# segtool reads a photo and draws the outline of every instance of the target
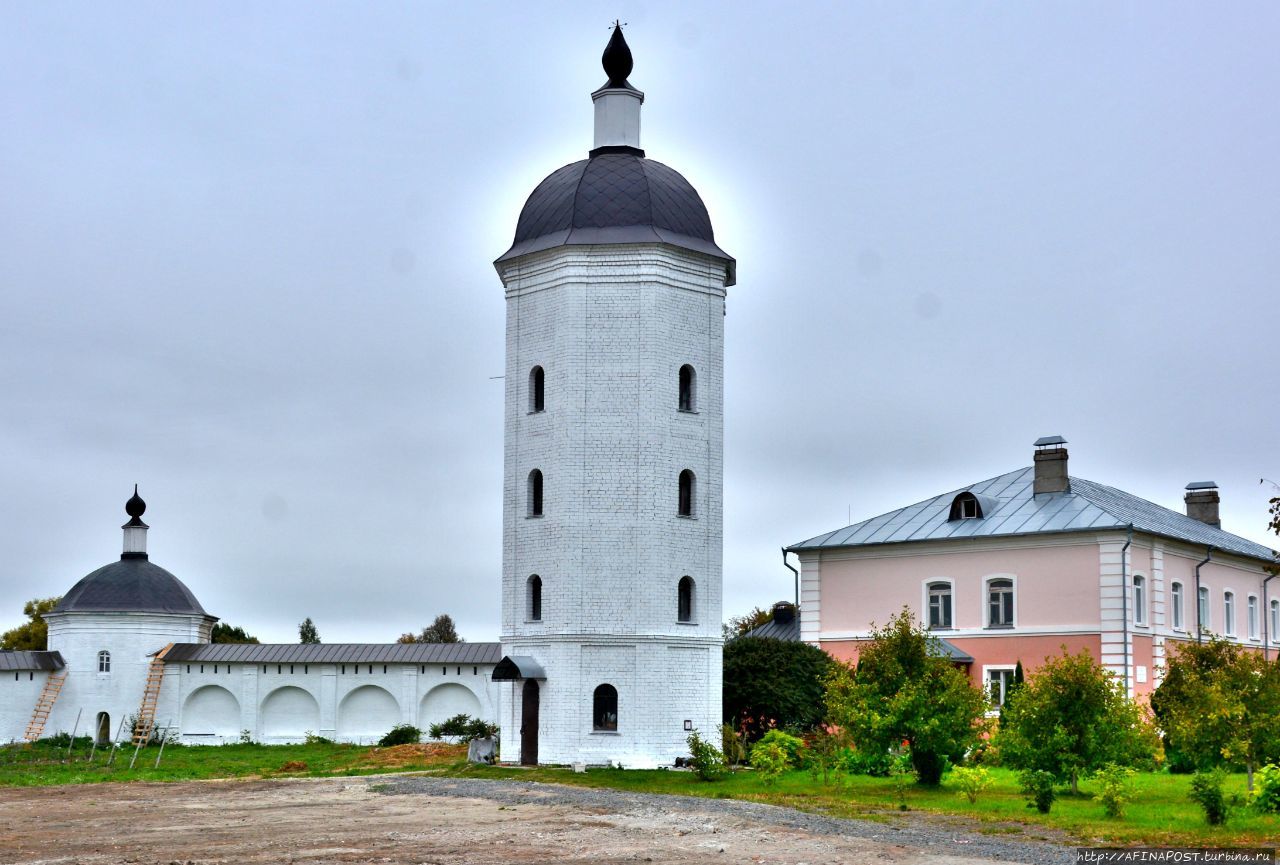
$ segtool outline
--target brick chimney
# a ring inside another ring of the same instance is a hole
[[[772,608],[773,621],[780,625],[787,625],[793,622],[796,616],[796,607],[790,602],[782,601],[774,604]]]
[[[1068,492],[1070,488],[1068,473],[1068,452],[1065,447],[1066,441],[1062,436],[1048,436],[1038,439],[1034,444],[1036,450],[1034,454],[1034,494]]]
[[[1210,481],[1192,482],[1186,486],[1186,493],[1184,497],[1187,516],[1216,528],[1221,527],[1219,512],[1220,499],[1216,482]]]

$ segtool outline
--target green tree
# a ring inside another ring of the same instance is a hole
[[[1050,772],[1059,782],[1069,781],[1074,792],[1078,792],[1079,775],[1097,770],[1110,762],[1124,767],[1153,758],[1158,743],[1155,734],[1139,706],[1125,696],[1114,676],[1097,664],[1087,650],[1072,656],[1064,647],[1062,656],[1046,658],[1044,663],[1020,689],[1008,710],[998,739],[1002,757],[1008,765],[1021,770]]]
[[[311,618],[307,617],[299,626],[299,636],[301,644],[320,644],[321,640],[316,627]]]
[[[447,614],[440,614],[435,619],[432,624],[426,627],[419,634],[407,633],[403,634],[397,639],[397,643],[460,643],[466,641],[458,635],[453,619]]]
[[[748,741],[755,741],[771,726],[807,730],[819,725],[825,714],[823,682],[833,660],[827,653],[809,644],[766,638],[749,638],[729,641],[723,647],[723,720],[737,728],[744,728]]]
[[[772,621],[773,615],[771,611],[757,607],[742,616],[734,617],[722,624],[722,638],[726,643],[742,635],[755,628]]]
[[[241,627],[233,626],[223,622],[219,622],[214,625],[211,634],[211,643],[218,644],[259,644],[258,638],[250,635]]]
[[[905,742],[909,748],[911,763],[920,784],[937,786],[949,762],[957,762],[980,740],[987,702],[985,694],[970,683],[968,677],[950,662],[935,638],[920,628],[909,609],[905,608],[885,626],[874,630],[872,639],[860,648],[858,670],[846,664],[833,663],[825,684],[829,721],[848,730],[861,751],[883,754]]]
[[[1164,681],[1152,696],[1152,707],[1173,748],[1190,758],[1199,769],[1210,769],[1227,762],[1244,765],[1248,776],[1248,788],[1252,791],[1254,770],[1270,760],[1280,759],[1280,663],[1268,663],[1259,652],[1217,638],[1201,643],[1182,643],[1171,656]]]
[[[5,632],[0,637],[0,648],[11,650],[28,650],[41,651],[46,649],[48,628],[43,616],[53,610],[60,601],[60,597],[29,600],[23,607],[23,614],[29,617],[29,621]]]

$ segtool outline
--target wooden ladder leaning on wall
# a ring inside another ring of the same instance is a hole
[[[154,731],[157,706],[165,671],[164,657],[174,644],[170,643],[153,656],[149,666],[148,674],[134,728],[132,741],[135,747],[146,744],[150,739]]]
[[[41,736],[60,692],[66,680],[67,670],[63,670],[49,676],[37,701],[30,721],[25,733],[25,739],[30,743],[37,741]]]

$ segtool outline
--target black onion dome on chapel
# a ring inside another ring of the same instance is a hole
[[[711,221],[703,201],[689,182],[675,170],[635,153],[598,153],[590,158],[564,166],[547,177],[532,192],[521,211],[512,247],[498,259],[498,264],[528,253],[569,245],[648,243],[666,243],[727,261],[727,284],[734,284],[734,259],[715,244]]]
[[[91,572],[74,585],[64,596],[53,612],[57,613],[78,612],[143,612],[206,616],[208,615],[190,590],[173,574],[143,558],[124,558]]]

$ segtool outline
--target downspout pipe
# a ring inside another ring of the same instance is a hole
[[[787,559],[787,548],[783,547],[781,551],[783,559],[783,565],[793,572],[794,578],[794,604],[798,614],[800,605],[799,590],[799,584],[800,576],[798,570],[790,564]]]
[[[1270,607],[1268,600],[1268,583],[1278,575],[1274,573],[1267,576],[1262,582],[1263,626],[1263,653],[1264,661],[1269,658],[1269,646],[1273,636],[1269,631],[1271,622]]]
[[[1128,601],[1130,590],[1128,574],[1128,552],[1133,539],[1133,527],[1130,523],[1127,532],[1127,539],[1121,551],[1122,579],[1122,622],[1124,670],[1123,678],[1126,697],[1131,697],[1130,682],[1130,671],[1129,622]]]
[[[1201,567],[1212,560],[1212,553],[1216,548],[1210,544],[1206,551],[1206,558],[1200,562],[1195,567],[1195,581],[1196,591],[1195,600],[1197,612],[1196,621],[1197,619],[1196,637],[1197,643],[1202,643],[1204,626],[1201,615],[1202,606],[1200,600],[1201,578]]]

